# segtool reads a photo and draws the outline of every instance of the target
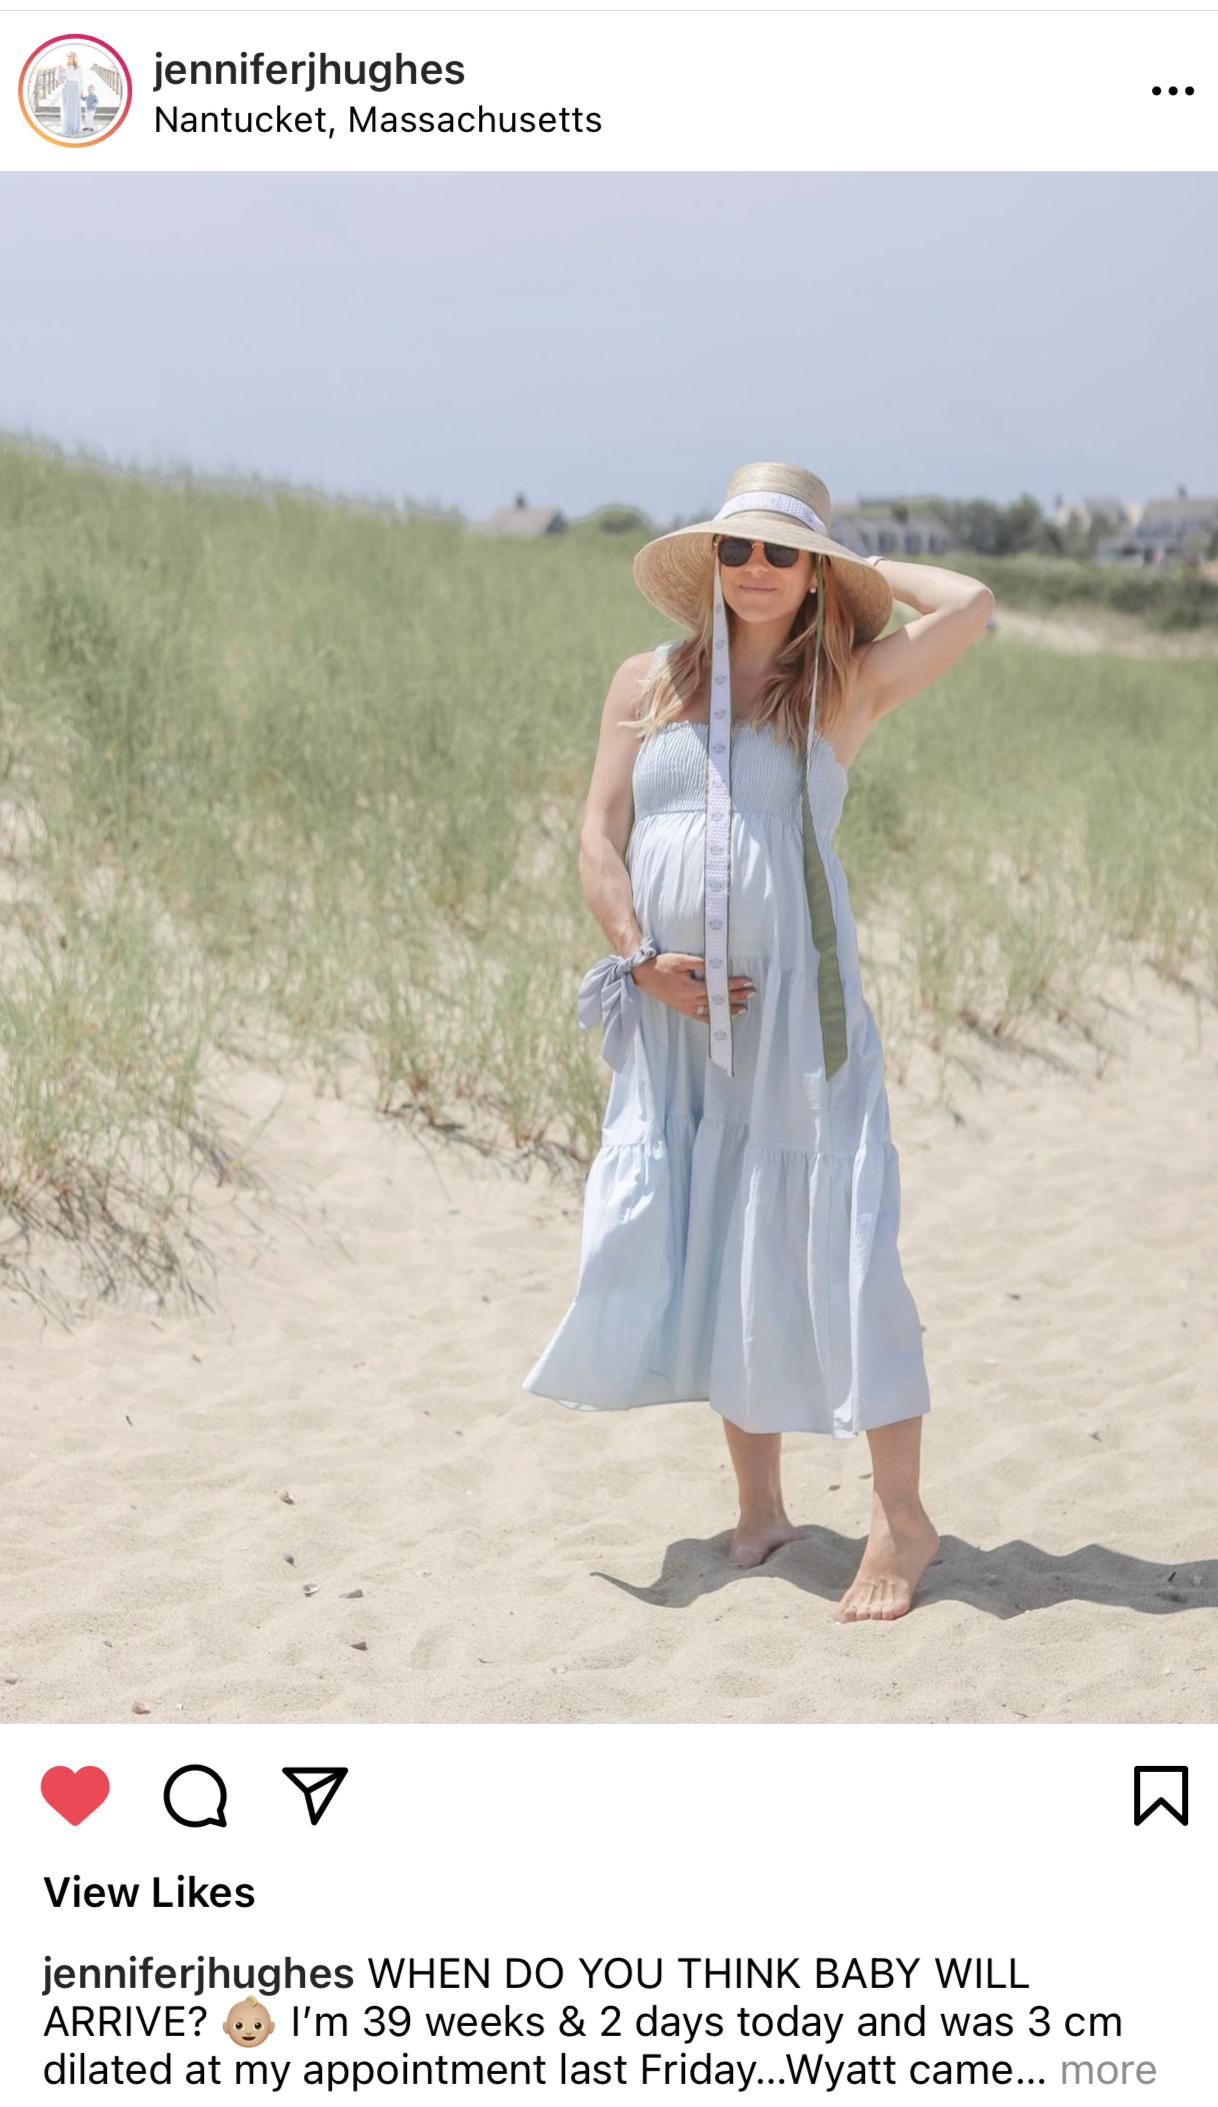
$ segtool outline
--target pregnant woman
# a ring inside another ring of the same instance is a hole
[[[995,602],[984,583],[941,568],[864,558],[830,538],[830,492],[809,470],[761,462],[736,471],[717,516],[647,544],[633,566],[644,596],[692,635],[624,662],[609,687],[581,836],[581,875],[592,912],[616,950],[588,972],[579,995],[580,1023],[604,1025],[603,1052],[613,1071],[600,1148],[587,1180],[576,1296],[523,1387],[575,1407],[610,1410],[700,1398],[722,1416],[740,1499],[730,1559],[754,1567],[794,1536],[779,1478],[782,1434],[797,1431],[868,1437],[873,1467],[872,1522],[861,1565],[835,1612],[841,1621],[902,1616],[939,1541],[919,1495],[921,1419],[930,1407],[919,1319],[898,1258],[900,1191],[876,1023],[863,995],[846,877],[832,847],[855,757],[878,720],[943,673],[984,630]],[[883,639],[896,593],[919,617]]]
[[[82,131],[81,112],[81,98],[82,76],[76,51],[68,51],[66,58],[61,94],[61,137],[80,136]]]

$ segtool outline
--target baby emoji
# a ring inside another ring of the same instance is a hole
[[[266,2007],[253,1995],[232,2007],[222,2029],[237,2046],[248,2048],[261,2047],[274,2031],[274,2022]]]

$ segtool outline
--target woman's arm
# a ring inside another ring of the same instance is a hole
[[[993,592],[978,579],[937,566],[884,559],[875,567],[890,585],[895,599],[915,609],[919,617],[891,635],[863,646],[856,654],[856,695],[860,709],[873,720],[914,696],[947,670],[984,630],[996,604]]]
[[[635,717],[642,684],[651,662],[652,653],[640,653],[623,662],[611,682],[602,713],[601,729],[580,836],[579,875],[592,913],[619,957],[629,957],[643,942],[634,910],[630,880],[624,860],[634,818],[632,775],[639,740],[629,724],[622,726],[616,720]]]

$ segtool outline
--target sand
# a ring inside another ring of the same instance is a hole
[[[933,1405],[924,1436],[924,1494],[944,1541],[911,1616],[889,1625],[838,1626],[829,1612],[857,1564],[869,1510],[868,1446],[808,1436],[788,1441],[788,1500],[801,1538],[749,1575],[725,1564],[731,1487],[720,1421],[700,1403],[608,1416],[576,1414],[523,1393],[520,1381],[567,1305],[578,1259],[581,1181],[376,1112],[355,1087],[340,1101],[251,1068],[216,1083],[247,1118],[280,1104],[252,1157],[265,1189],[205,1194],[195,1228],[217,1260],[205,1308],[138,1290],[105,1307],[83,1298],[65,1326],[18,1289],[0,1285],[4,1506],[0,1718],[40,1722],[461,1721],[1205,1721],[1218,1699],[1218,1274],[1218,1013],[1142,966],[1111,977],[1101,1023],[1107,1054],[1057,1026],[1023,1050],[959,1036],[945,1105],[930,1057],[888,1084],[903,1182],[902,1258],[923,1319]],[[71,1293],[68,1249],[43,1252],[45,1291]]]
[[[996,626],[1000,636],[1031,641],[1068,655],[1093,655],[1099,653],[1158,660],[1186,660],[1210,658],[1218,654],[1218,632],[1211,627],[1165,632],[1151,631],[1133,615],[1106,608],[1056,610],[1043,613],[1001,607]]]

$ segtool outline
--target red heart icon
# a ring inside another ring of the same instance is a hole
[[[79,1825],[106,1800],[110,1789],[108,1776],[97,1766],[85,1766],[75,1772],[65,1766],[56,1766],[46,1771],[41,1781],[42,1794],[47,1803],[73,1825]]]

